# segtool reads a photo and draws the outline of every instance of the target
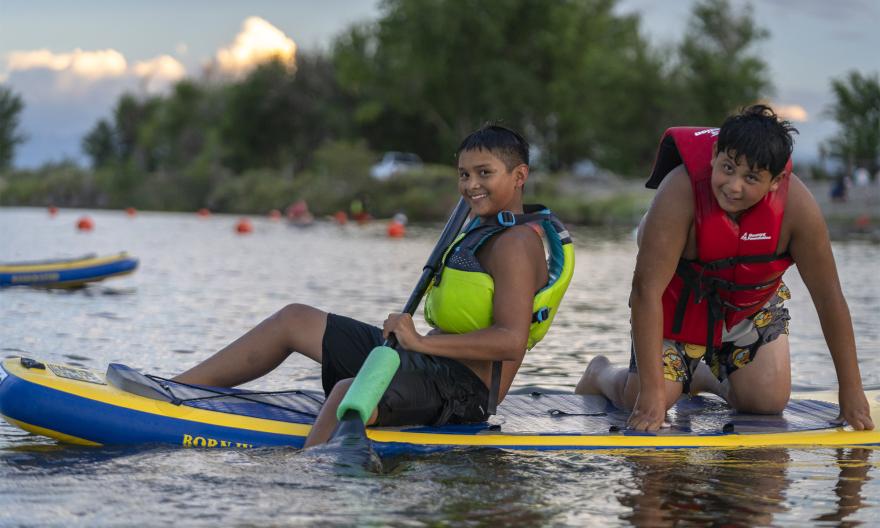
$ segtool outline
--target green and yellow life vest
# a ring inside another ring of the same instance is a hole
[[[461,334],[490,327],[493,323],[494,280],[481,266],[476,256],[478,249],[491,237],[512,226],[533,223],[540,225],[544,233],[548,249],[548,283],[536,293],[533,304],[533,315],[530,327],[527,348],[530,349],[545,336],[555,316],[573,274],[574,262],[574,252],[571,238],[566,228],[552,212],[543,205],[524,205],[524,213],[517,215],[507,211],[500,212],[496,219],[488,222],[478,218],[471,222],[446,250],[441,268],[428,290],[425,306],[425,318],[430,325],[446,333]]]

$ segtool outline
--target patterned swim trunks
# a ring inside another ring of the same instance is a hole
[[[775,294],[757,313],[735,325],[732,329],[723,328],[721,347],[715,350],[711,358],[707,358],[706,362],[717,379],[722,381],[735,371],[751,362],[760,347],[773,341],[781,335],[789,333],[788,325],[790,318],[788,311],[783,304],[792,297],[789,290],[782,282]],[[684,383],[687,392],[691,377],[706,352],[706,346],[669,340],[664,340],[662,357],[664,368],[664,379],[671,381]],[[637,372],[634,352],[632,352],[629,371]]]

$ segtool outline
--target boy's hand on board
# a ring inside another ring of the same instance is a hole
[[[856,430],[874,430],[874,424],[870,412],[870,407],[864,392],[861,388],[845,387],[841,386],[839,390],[839,403],[841,412],[838,419],[843,420]]]
[[[665,396],[662,391],[658,395],[654,396],[644,393],[640,393],[637,399],[632,412],[627,421],[627,427],[632,430],[653,432],[659,430],[664,424],[666,413]]]

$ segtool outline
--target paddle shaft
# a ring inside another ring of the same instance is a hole
[[[395,349],[398,344],[396,336],[391,333],[382,345],[373,349],[361,368],[337,410],[337,417],[342,422],[358,419],[365,425],[388,386],[399,365],[399,356]],[[442,259],[445,252],[459,234],[471,210],[464,199],[460,198],[425,265],[418,282],[402,311],[412,315],[419,305],[433,278],[442,264]],[[337,427],[332,436],[343,429],[350,429],[350,427]]]
[[[424,267],[418,282],[403,309],[402,313],[414,314],[427,290],[430,283],[442,263],[442,258],[446,250],[461,230],[471,209],[461,197],[452,213]],[[394,348],[398,345],[396,336],[392,332],[382,345]]]

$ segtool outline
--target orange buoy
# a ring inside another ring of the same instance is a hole
[[[211,215],[211,213],[209,209],[205,208],[201,208],[197,211],[197,215],[200,217],[207,217]]]
[[[48,205],[48,213],[50,217],[54,217],[56,216],[58,212],[58,208],[54,205],[50,205],[49,207]]]
[[[94,223],[92,219],[88,216],[83,216],[78,219],[76,226],[78,230],[83,231],[91,231],[94,227]]]
[[[391,221],[387,227],[387,233],[389,237],[396,238],[400,238],[405,236],[405,227],[402,223],[395,221]]]
[[[280,220],[282,215],[281,214],[280,210],[276,209],[272,209],[269,213],[269,218],[273,221],[278,221]]]
[[[236,225],[236,229],[237,233],[242,234],[247,234],[253,232],[253,226],[251,222],[248,218],[241,218]]]
[[[345,212],[340,210],[340,211],[335,212],[333,216],[334,220],[337,224],[342,225],[346,224],[348,220],[348,216]]]
[[[126,214],[130,217],[134,217],[137,213],[136,209],[133,207],[127,207],[125,210]]]

